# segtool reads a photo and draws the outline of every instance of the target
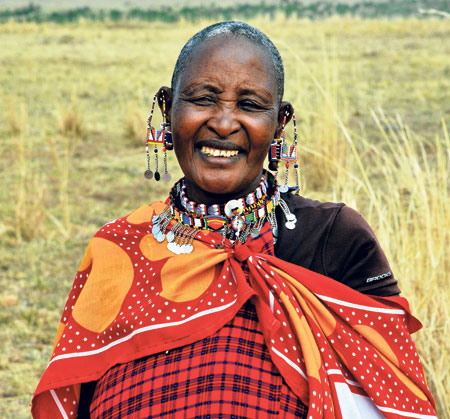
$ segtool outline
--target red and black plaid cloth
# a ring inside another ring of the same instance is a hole
[[[295,417],[306,418],[307,408],[289,388],[271,360],[253,304],[248,301],[240,310],[234,319],[213,335],[195,343],[126,363],[114,366],[99,380],[91,405],[91,419],[120,418],[165,418],[170,417],[207,418],[246,418],[267,417],[288,418]]]

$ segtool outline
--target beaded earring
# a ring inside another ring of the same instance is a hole
[[[171,181],[171,176],[168,172],[167,161],[167,150],[172,150],[173,148],[172,135],[170,129],[170,125],[167,121],[166,116],[166,104],[164,95],[163,93],[161,98],[162,102],[162,117],[163,119],[160,125],[161,129],[157,130],[151,126],[152,119],[157,98],[157,95],[154,96],[150,113],[147,124],[146,152],[147,162],[147,169],[144,174],[145,178],[150,179],[154,177],[157,182],[161,179],[166,182]],[[163,173],[162,178],[159,170],[158,145],[162,146],[163,158]],[[154,155],[155,157],[154,172],[151,171],[150,156],[150,146],[154,146]]]
[[[284,184],[280,185],[279,190],[283,193],[290,191],[294,191],[299,195],[299,167],[297,159],[297,153],[298,139],[296,119],[294,112],[292,116],[294,131],[293,144],[288,144],[285,132],[286,122],[290,112],[286,110],[282,123],[282,127],[280,137],[273,140],[270,146],[268,155],[269,165],[269,170],[275,171],[275,177],[277,177],[279,168],[281,164],[281,160],[285,162],[285,175]],[[289,169],[292,163],[294,166],[295,179],[296,185],[292,187],[288,186],[289,176]]]

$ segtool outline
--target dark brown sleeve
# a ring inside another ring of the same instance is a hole
[[[389,296],[398,295],[400,291],[387,259],[374,233],[368,224],[359,213],[344,205],[337,215],[329,234],[324,253],[324,264],[327,275],[341,282],[362,293],[380,296]]]

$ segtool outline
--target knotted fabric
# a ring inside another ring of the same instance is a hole
[[[426,384],[422,366],[410,335],[422,326],[410,313],[407,301],[400,297],[381,298],[364,295],[329,278],[273,257],[273,241],[269,222],[264,226],[259,237],[248,239],[245,245],[239,243],[234,246],[226,240],[223,248],[216,248],[223,238],[216,232],[202,231],[195,237],[193,253],[176,255],[167,249],[167,242],[158,243],[151,233],[153,216],[166,206],[158,202],[139,209],[126,217],[112,221],[101,228],[89,243],[63,311],[51,359],[33,397],[32,413],[35,418],[76,418],[81,383],[99,379],[112,366],[191,343],[211,335],[230,321],[250,297],[254,304],[272,360],[291,389],[309,407],[308,418],[435,418],[434,402]]]

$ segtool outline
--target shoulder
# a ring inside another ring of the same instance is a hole
[[[298,195],[286,194],[283,198],[292,212],[299,216],[298,220],[297,229],[311,229],[316,230],[318,228],[325,233],[329,234],[336,229],[345,236],[354,236],[356,232],[359,238],[360,235],[376,238],[373,231],[360,213],[343,203],[329,202],[325,202],[309,199]]]
[[[165,208],[165,204],[161,202],[155,202],[143,206],[122,217],[111,220],[98,229],[89,242],[81,263],[79,270],[84,270],[91,264],[93,260],[99,260],[103,265],[107,261],[113,265],[131,251],[133,247],[138,246],[144,238],[150,234],[152,226],[151,222],[154,215],[160,212]]]
[[[299,195],[289,193],[287,194],[282,194],[282,198],[287,204],[291,211],[305,211],[322,213],[331,212],[338,210],[346,205],[344,203],[326,202],[315,200],[310,199]]]
[[[129,229],[133,229],[137,226],[150,224],[154,215],[162,211],[166,206],[163,202],[159,201],[143,205],[137,209],[128,214],[124,216],[110,221],[105,224],[98,231],[96,235],[101,232],[114,230],[114,226],[123,229],[127,228]]]
[[[295,214],[297,218],[297,222],[294,230],[284,232],[285,235],[298,238],[306,236],[310,238],[314,237],[314,240],[323,240],[329,233],[331,228],[339,217],[344,207],[347,208],[344,203],[324,202],[310,199],[299,195],[289,194],[283,194],[282,197],[291,212]],[[281,230],[283,230],[284,221],[282,211],[278,211],[278,216],[280,223]]]
[[[281,208],[277,209],[277,217],[279,232],[278,240],[275,247],[275,251],[277,256],[285,260],[322,274],[327,275],[324,265],[323,254],[323,250],[326,245],[328,237],[338,215],[344,206],[344,203],[322,202],[306,198],[298,195],[288,194],[283,194],[282,198],[286,203],[290,211],[296,215],[297,221],[294,229],[290,229],[286,228],[285,218]]]
[[[399,290],[386,257],[372,229],[362,216],[355,210],[342,203],[322,202],[309,199],[300,196],[287,194],[283,197],[291,212],[295,213],[297,220],[295,229],[289,230],[283,227],[284,221],[280,213],[280,236],[276,248],[276,255],[283,259],[332,278],[362,292],[397,294]],[[380,286],[385,289],[376,291]]]

